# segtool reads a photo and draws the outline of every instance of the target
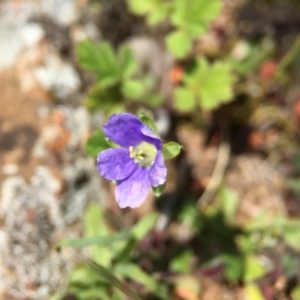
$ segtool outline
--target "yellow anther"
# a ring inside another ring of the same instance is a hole
[[[141,143],[135,147],[131,146],[129,148],[129,152],[130,158],[133,158],[135,163],[140,163],[138,164],[144,167],[147,167],[152,165],[154,161],[156,156],[157,150],[155,146],[151,144],[146,142]]]
[[[129,148],[130,155],[129,153],[130,158],[134,158],[135,156],[134,148],[135,147],[131,146]]]

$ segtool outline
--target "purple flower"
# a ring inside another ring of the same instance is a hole
[[[98,153],[97,164],[99,174],[105,178],[111,180],[115,180],[117,184],[115,192],[117,202],[121,208],[130,207],[135,208],[141,205],[145,200],[151,187],[156,187],[163,184],[166,180],[167,171],[162,153],[162,142],[160,138],[153,133],[151,129],[139,120],[135,115],[127,113],[113,114],[103,126],[104,132],[109,139],[122,147],[116,148],[111,148]]]

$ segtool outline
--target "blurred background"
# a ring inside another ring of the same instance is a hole
[[[300,83],[300,2],[295,0],[1,0],[0,8],[0,300],[158,299],[183,300],[300,300]],[[185,147],[178,157],[166,161],[169,179],[159,199],[151,192],[143,205],[137,209],[120,209],[114,199],[114,185],[98,176],[96,165],[96,154],[109,147],[100,128],[111,114],[125,111],[145,114],[153,119],[163,141],[175,141]]]

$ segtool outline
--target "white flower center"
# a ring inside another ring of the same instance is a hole
[[[154,162],[156,157],[157,151],[157,150],[155,146],[151,144],[146,142],[141,143],[135,147],[131,146],[129,147],[130,157],[134,159],[134,162],[139,164],[139,165],[143,167],[147,167],[151,166]]]

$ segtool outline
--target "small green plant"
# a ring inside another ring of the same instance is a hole
[[[180,111],[191,111],[198,105],[204,109],[214,109],[224,103],[231,101],[233,97],[233,88],[234,78],[231,71],[230,65],[226,63],[218,62],[211,64],[207,62],[204,58],[197,59],[195,67],[190,74],[185,74],[183,77],[183,84],[175,89],[175,106]]]
[[[139,294],[124,284],[125,279],[140,283],[142,287],[140,291],[146,293],[149,291],[154,294],[160,299],[166,299],[167,295],[166,286],[155,279],[140,268],[133,260],[133,254],[138,242],[146,236],[153,227],[157,219],[157,214],[153,213],[144,218],[137,223],[129,230],[125,230],[115,233],[106,219],[104,211],[98,204],[92,203],[86,211],[84,224],[85,236],[80,239],[63,240],[57,247],[73,247],[78,248],[89,247],[91,251],[91,260],[84,262],[72,271],[69,278],[69,282],[67,290],[68,293],[73,293],[81,300],[96,299],[94,300],[113,299],[120,300],[124,299],[124,294],[134,300],[140,300]]]
[[[152,0],[141,0],[137,1],[133,0],[127,0],[127,1],[132,12],[138,15],[145,16],[147,23],[151,26],[164,22],[170,23],[175,29],[166,38],[166,44],[169,51],[177,58],[184,58],[192,48],[193,42],[206,32],[210,24],[219,14],[221,6],[221,0],[212,0],[208,1],[204,0],[176,0],[172,1]]]
[[[117,54],[109,43],[103,42],[99,45],[90,41],[84,41],[79,44],[76,50],[79,64],[86,70],[94,73],[96,77],[96,81],[89,91],[86,101],[86,105],[91,112],[100,109],[106,113],[119,112],[124,111],[126,100],[143,102],[148,105],[152,105],[156,106],[161,104],[162,98],[157,95],[153,92],[154,84],[149,76],[136,76],[138,69],[138,65],[130,49],[126,46],[121,46]]]

